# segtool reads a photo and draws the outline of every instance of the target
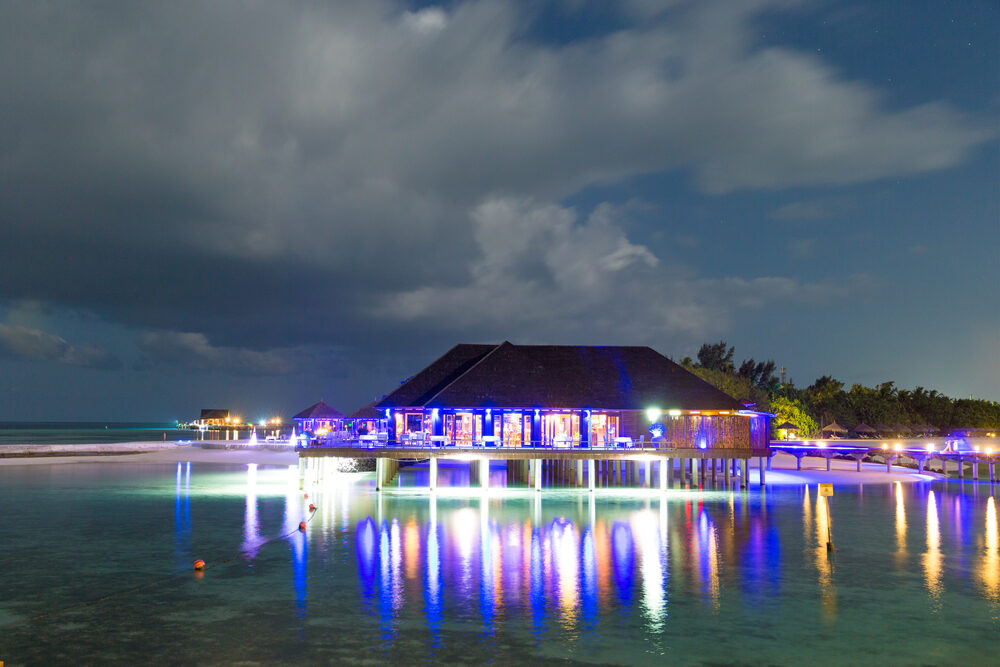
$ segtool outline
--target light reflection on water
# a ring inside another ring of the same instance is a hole
[[[926,585],[932,599],[931,610],[940,611],[939,601],[942,592],[941,573],[942,555],[940,549],[941,541],[936,500],[934,490],[928,491],[926,519],[926,552],[923,557]]]
[[[731,640],[755,645],[755,660],[789,662],[793,647],[761,638],[783,636],[793,624],[798,630],[793,655],[827,661],[847,658],[860,647],[877,656],[895,618],[904,618],[911,635],[903,651],[911,661],[949,661],[934,653],[941,646],[969,659],[984,645],[960,633],[1000,631],[1000,548],[995,501],[987,486],[921,484],[839,489],[832,500],[819,495],[816,488],[772,488],[764,492],[651,493],[641,496],[578,492],[451,497],[446,495],[373,493],[364,477],[346,475],[334,486],[299,491],[295,472],[253,467],[223,473],[179,463],[166,478],[168,520],[159,524],[138,513],[123,538],[165,543],[168,568],[184,567],[213,549],[223,554],[241,550],[245,571],[210,570],[200,585],[214,592],[201,603],[237,616],[234,623],[268,637],[286,636],[305,652],[353,643],[376,648],[375,661],[460,658],[459,645],[477,660],[511,661],[537,655],[611,662],[653,662],[677,650],[707,661],[736,660],[742,655],[711,639],[724,626]],[[130,630],[155,646],[175,597],[203,592],[164,588],[154,600],[135,598],[150,626]],[[0,581],[0,613],[37,613],[46,592],[29,597]],[[211,653],[212,641],[239,655],[242,649],[207,625],[185,635],[193,650]],[[75,551],[57,564],[71,576],[87,577],[90,559]],[[0,651],[13,656],[40,634],[16,631],[0,642]],[[0,498],[17,512],[30,512],[34,487]],[[53,625],[37,650],[67,639],[66,631]],[[78,502],[82,508],[103,498],[100,488]],[[75,619],[87,625],[116,606]],[[155,494],[148,497],[151,508],[165,499]],[[828,536],[835,538],[836,551],[827,550]],[[901,573],[887,586],[886,573]],[[309,501],[319,508],[310,520]],[[850,632],[851,644],[836,640]]]

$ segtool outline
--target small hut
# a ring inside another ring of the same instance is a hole
[[[349,414],[345,418],[348,423],[348,428],[354,436],[377,433],[386,432],[387,428],[388,420],[384,412],[374,408],[374,402]]]
[[[855,436],[861,438],[873,438],[876,434],[876,429],[864,423],[860,423],[853,428],[852,431]]]
[[[835,421],[830,424],[822,428],[821,430],[824,436],[835,437],[840,437],[848,433],[848,430]]]
[[[780,424],[775,427],[779,439],[786,440],[795,439],[799,434],[800,428],[789,421],[787,421]]]
[[[320,435],[330,432],[342,431],[344,414],[321,401],[296,414],[293,418],[300,432],[312,433]]]

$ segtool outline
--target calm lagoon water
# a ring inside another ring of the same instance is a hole
[[[98,444],[149,441],[197,440],[199,435],[197,431],[176,429],[176,423],[148,422],[141,423],[125,422],[0,422],[0,448],[4,445],[43,444]]]
[[[0,658],[8,665],[66,663],[407,663],[426,661],[461,663],[576,662],[602,664],[718,663],[827,664],[859,663],[946,664],[995,662],[1000,648],[1000,550],[995,499],[988,484],[950,482],[839,487],[829,504],[813,488],[780,487],[744,492],[600,493],[519,491],[433,497],[405,487],[423,473],[404,468],[402,490],[375,494],[370,475],[350,475],[306,500],[290,469],[200,464],[153,465],[100,463],[0,467]],[[136,587],[133,592],[23,624],[25,619]],[[319,506],[304,535],[296,530],[311,501]],[[190,571],[193,559],[204,558],[210,567],[200,578]],[[828,508],[837,550],[827,553]]]

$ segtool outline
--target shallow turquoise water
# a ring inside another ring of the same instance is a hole
[[[843,664],[848,663],[948,664],[996,660],[1000,623],[1000,558],[995,499],[988,484],[933,483],[839,487],[829,506],[836,552],[826,552],[826,502],[811,488],[777,487],[747,492],[597,493],[592,501],[586,492],[501,492],[491,496],[372,491],[371,475],[349,476],[306,500],[290,470],[200,464],[171,466],[99,463],[0,467],[0,657],[7,665],[64,663],[366,663],[438,661],[461,663],[579,662],[620,664],[701,663]],[[26,622],[31,617],[138,587],[92,605]],[[312,501],[319,507],[303,535],[295,529]],[[201,578],[189,570],[196,557],[210,566]],[[403,485],[422,473],[403,469]]]

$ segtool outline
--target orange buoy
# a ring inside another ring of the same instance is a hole
[[[316,508],[314,504],[310,504],[309,507],[309,511],[311,512],[313,512],[317,509]]]
[[[196,571],[204,570],[205,566],[205,561],[200,559],[194,561],[193,566]]]
[[[305,521],[301,521],[299,525],[299,530],[303,532],[306,530],[306,523]]]

